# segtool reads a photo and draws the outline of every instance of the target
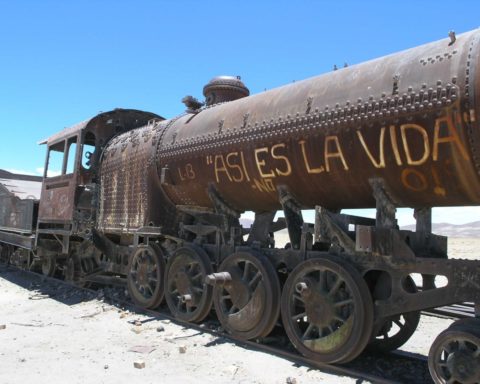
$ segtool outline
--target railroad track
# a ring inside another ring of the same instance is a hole
[[[436,316],[444,318],[454,319],[458,319],[475,317],[475,308],[474,303],[468,302],[464,302],[466,303],[454,304],[449,306],[445,306],[432,309],[426,311],[422,311],[423,314],[432,316]]]
[[[219,338],[228,340],[240,346],[268,353],[289,360],[294,364],[308,367],[339,376],[348,376],[359,380],[358,382],[368,381],[374,383],[384,384],[403,383],[432,383],[428,369],[426,357],[405,352],[397,352],[384,355],[368,353],[364,353],[352,362],[342,365],[332,365],[322,364],[302,356],[288,343],[281,327],[277,327],[273,332],[274,337],[270,337],[260,340],[251,341],[239,340],[224,332],[217,321],[208,318],[202,325],[194,324],[181,321],[170,315],[166,306],[161,307],[157,310],[148,310],[137,307],[120,294],[114,297],[107,292],[104,298],[106,302],[121,308],[125,308],[140,314],[146,314],[152,318],[144,321],[150,321],[154,319],[167,319],[176,324],[211,334]],[[31,290],[37,290],[55,300],[61,290],[69,292],[70,297],[77,296],[79,301],[85,296],[83,300],[92,299],[98,296],[99,290],[74,286],[58,279],[46,277],[33,272],[11,266],[7,267],[0,267],[0,277]],[[122,290],[111,288],[110,292],[122,292]]]

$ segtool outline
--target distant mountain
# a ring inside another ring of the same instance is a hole
[[[465,224],[457,225],[446,223],[434,223],[432,231],[436,234],[445,236],[454,237],[480,237],[480,221],[476,221],[469,223]],[[415,230],[415,225],[409,225],[402,227],[402,229],[409,230]]]

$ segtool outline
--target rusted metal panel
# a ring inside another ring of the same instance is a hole
[[[42,178],[34,176],[18,175],[0,170],[0,230],[5,231],[10,231],[22,233],[31,233],[33,229],[37,205],[40,193],[41,183]]]
[[[320,205],[330,209],[375,207],[369,180],[373,178],[383,179],[387,190],[397,205],[413,207],[480,205],[480,151],[478,117],[480,105],[474,98],[480,90],[480,83],[472,77],[478,67],[480,30],[459,35],[453,44],[447,39],[422,46],[234,101],[201,109],[198,113],[184,115],[169,125],[158,151],[158,172],[168,168],[170,181],[163,186],[171,200],[177,204],[213,207],[207,192],[209,185],[213,185],[224,200],[235,210],[269,211],[280,208],[278,188],[283,185],[304,209]]]
[[[98,221],[98,228],[105,232],[125,232],[132,233],[143,227],[150,226],[165,226],[175,215],[174,210],[170,203],[165,200],[157,182],[155,158],[156,147],[165,129],[165,124],[159,121],[152,121],[150,125],[127,132],[116,137],[109,143],[104,152],[101,167],[101,180],[100,203]]]
[[[71,221],[73,217],[74,201],[76,185],[76,174],[68,174],[49,178],[44,181],[42,188],[42,193],[39,212],[39,217],[41,221],[63,221],[61,222]]]
[[[124,109],[118,108],[108,112],[103,112],[91,118],[66,128],[44,140],[40,141],[39,144],[52,144],[72,136],[86,129],[94,131],[96,135],[103,139],[104,143],[111,137],[116,134],[144,125],[151,119],[156,119],[165,120],[162,117],[152,113],[131,109]]]
[[[7,232],[0,229],[0,246],[2,242],[3,243],[31,250],[34,248],[35,235],[30,235],[26,236],[23,232],[22,234]]]

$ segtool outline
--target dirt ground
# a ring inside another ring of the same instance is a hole
[[[125,312],[98,299],[72,304],[64,304],[61,299],[44,298],[43,294],[28,290],[0,277],[0,325],[6,325],[5,329],[0,329],[0,384],[31,383],[142,383],[303,383],[356,383],[355,379],[330,375],[304,367],[295,366],[291,361],[257,351],[243,348],[221,338],[182,327],[167,320],[154,319],[134,313]],[[139,369],[134,367],[134,362],[145,363],[145,368]]]
[[[62,382],[67,383],[199,383],[360,383],[356,379],[328,374],[302,366],[298,366],[288,360],[262,352],[244,348],[222,338],[177,325],[168,320],[156,319],[125,311],[104,302],[100,298],[76,302],[61,294],[52,299],[40,292],[29,290],[0,276],[0,384],[31,383],[37,384]],[[416,333],[402,350],[426,357],[431,344],[436,336],[452,322],[448,320],[424,316]],[[451,239],[449,251],[457,257],[467,257],[479,249],[480,239]],[[135,361],[146,366],[140,369],[134,367]]]

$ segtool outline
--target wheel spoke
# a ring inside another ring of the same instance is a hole
[[[404,324],[401,323],[399,319],[394,319],[393,321],[399,328],[403,328]]]
[[[140,258],[136,257],[133,262],[132,264],[132,268],[135,268],[133,269],[138,270],[139,264],[139,259]]]
[[[344,300],[334,303],[334,307],[339,308],[337,307],[342,307],[348,305],[353,304],[353,299],[348,299]]]
[[[196,293],[200,293],[200,294],[204,292],[204,291],[203,287],[191,286],[193,287],[191,287],[194,292]]]
[[[303,304],[305,304],[305,301],[304,300],[299,294],[295,293],[293,294],[293,298],[299,301]]]
[[[154,290],[151,289],[153,288],[149,285],[146,285],[146,287],[148,290],[149,292],[150,290],[150,295],[153,296]]]
[[[292,316],[292,320],[297,321],[295,320],[301,319],[305,317],[306,317],[306,312],[302,312],[302,313]]]
[[[318,273],[319,277],[318,278],[318,285],[320,290],[323,291],[324,291],[324,287],[326,286],[326,271],[324,270],[319,270]]]
[[[256,283],[262,279],[262,275],[260,271],[258,271],[254,276],[250,282],[248,284],[249,288],[253,290],[254,289],[256,288],[255,283]]]
[[[307,338],[313,330],[315,328],[314,324],[310,323],[309,324],[307,328],[303,334],[302,336],[302,340],[306,340]]]
[[[249,261],[245,261],[245,264],[243,272],[242,279],[243,281],[247,281],[248,275],[248,271],[249,273],[251,263]]]
[[[335,294],[338,290],[344,281],[345,280],[341,279],[337,274],[337,279],[335,282],[335,283],[328,293],[328,296],[331,297],[335,295]]]
[[[190,278],[193,280],[197,280],[203,276],[202,272],[200,272],[195,275]]]
[[[238,309],[235,305],[231,305],[233,306],[229,309],[228,314],[229,315],[233,314],[234,313],[236,309]]]

